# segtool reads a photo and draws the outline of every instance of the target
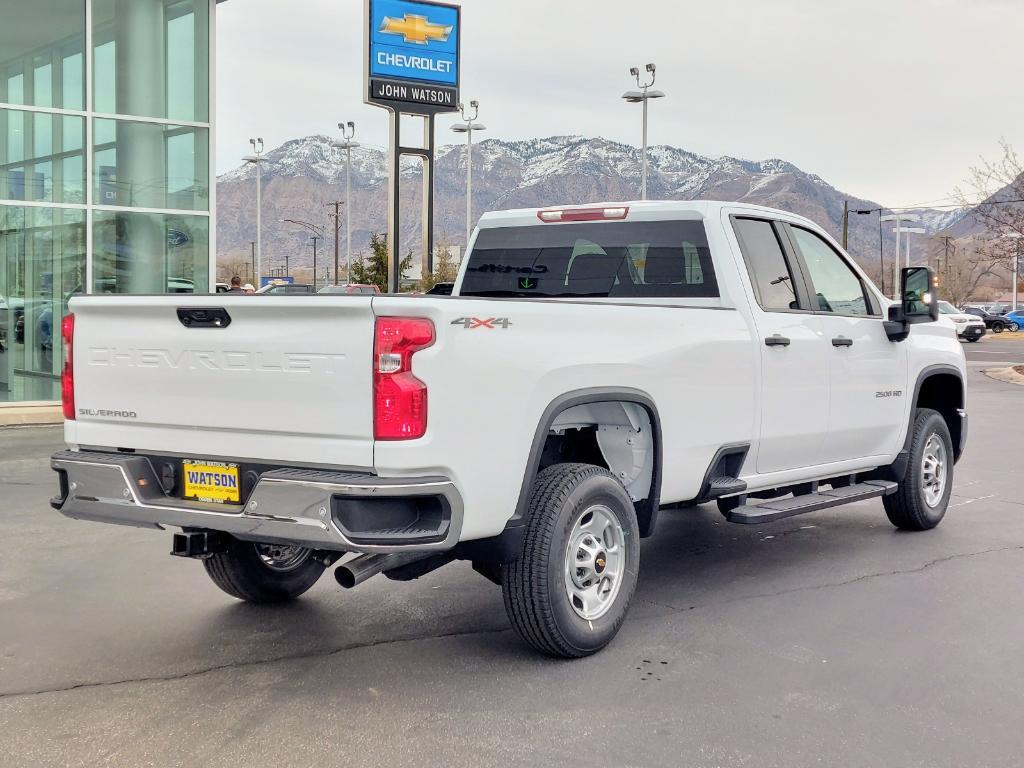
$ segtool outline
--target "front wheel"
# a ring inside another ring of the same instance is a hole
[[[296,598],[313,586],[325,570],[325,565],[314,558],[312,550],[303,547],[247,542],[231,538],[226,551],[214,554],[203,561],[207,573],[215,584],[226,593],[241,600],[256,603],[282,602]]]
[[[638,529],[634,505],[619,481],[606,469],[594,465],[569,463],[552,465],[539,473],[533,485],[523,546],[517,560],[503,568],[502,586],[505,606],[510,622],[523,640],[544,654],[566,658],[579,658],[600,650],[614,638],[625,618],[637,581],[640,555]]]
[[[1011,332],[1017,332],[1019,329],[1019,324],[1015,322],[1011,322],[1008,326],[1008,330]]]
[[[937,411],[922,408],[916,411],[913,425],[908,467],[896,493],[883,497],[883,504],[889,520],[898,528],[911,531],[929,530],[940,523],[946,511],[953,484],[954,457],[951,438],[946,422]]]

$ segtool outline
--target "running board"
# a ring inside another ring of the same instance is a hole
[[[770,500],[756,505],[743,505],[723,514],[729,522],[749,525],[766,523],[797,515],[891,494],[896,492],[898,486],[895,482],[880,480],[872,480],[852,485],[822,490],[812,494],[807,494],[781,499]]]

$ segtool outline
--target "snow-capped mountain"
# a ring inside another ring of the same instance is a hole
[[[556,136],[522,141],[484,140],[473,147],[473,202],[475,215],[493,209],[636,199],[639,195],[640,151],[637,147],[600,138]],[[649,196],[653,199],[724,199],[768,205],[805,215],[839,237],[844,199],[854,208],[877,208],[878,204],[843,194],[819,177],[778,158],[753,162],[731,157],[709,158],[666,145],[650,147]],[[274,266],[288,255],[293,264],[309,265],[312,258],[310,232],[281,219],[299,219],[325,227],[331,237],[320,249],[333,255],[333,223],[329,220],[327,203],[344,199],[344,160],[339,150],[332,148],[330,136],[315,135],[293,140],[267,153],[263,165],[263,244],[265,264]],[[371,232],[386,229],[386,150],[380,147],[362,146],[352,150],[352,181],[353,251],[365,250]],[[222,261],[246,258],[254,235],[254,166],[244,165],[221,176],[218,182],[218,251]],[[435,241],[459,246],[465,242],[465,145],[439,147],[435,172]],[[403,160],[403,201],[402,250],[418,250],[421,164],[415,157]],[[850,251],[876,264],[879,238],[877,217],[850,216]],[[936,210],[925,225],[931,230],[949,225]]]

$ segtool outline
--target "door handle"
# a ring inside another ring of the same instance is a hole
[[[769,336],[764,339],[766,346],[773,347],[777,346],[782,347],[789,346],[791,342],[789,338],[776,334],[771,335],[773,336]]]
[[[835,347],[849,347],[853,345],[853,340],[842,336],[832,338],[832,345]]]

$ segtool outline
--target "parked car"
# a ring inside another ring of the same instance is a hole
[[[278,283],[269,283],[256,291],[256,294],[265,295],[284,295],[307,294],[314,294],[314,287],[310,284],[304,284],[280,282]]]
[[[939,301],[938,306],[941,319],[952,325],[959,339],[971,342],[976,342],[985,335],[986,331],[985,323],[981,318],[969,313],[960,311],[947,301]]]
[[[454,283],[450,282],[438,282],[425,293],[428,295],[452,295],[454,287]]]
[[[896,528],[918,531],[934,528],[944,517],[968,430],[964,351],[939,317],[927,267],[902,269],[900,303],[891,304],[822,228],[793,213],[737,203],[673,201],[489,212],[481,217],[452,296],[328,296],[276,313],[272,298],[219,296],[215,310],[204,296],[75,297],[63,329],[70,361],[62,380],[67,449],[51,457],[60,480],[53,506],[68,517],[159,529],[174,526],[172,554],[197,558],[215,585],[234,598],[260,603],[297,598],[346,553],[334,576],[347,589],[381,573],[407,581],[462,559],[502,588],[509,621],[526,644],[552,656],[581,657],[610,643],[624,621],[641,570],[640,538],[656,535],[661,506],[714,501],[729,523],[761,526],[791,516],[876,497]],[[259,419],[239,419],[239,402]]]
[[[981,318],[987,329],[991,330],[995,333],[1000,333],[1004,331],[1010,331],[1014,332],[1019,330],[1019,324],[1012,319],[1002,315],[992,314],[976,307],[965,307],[962,313],[972,315]]]
[[[345,284],[341,285],[329,285],[323,287],[317,292],[321,294],[342,294],[373,295],[380,294],[379,286],[370,284]]]
[[[1017,324],[1018,328],[1024,328],[1024,309],[1019,309],[1017,310],[1012,310],[1008,312],[1004,316],[1006,319]]]

